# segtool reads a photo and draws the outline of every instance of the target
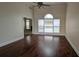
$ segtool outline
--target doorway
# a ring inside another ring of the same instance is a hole
[[[32,19],[28,18],[24,18],[24,34],[32,34]]]

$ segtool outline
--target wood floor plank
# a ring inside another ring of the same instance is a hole
[[[66,36],[57,36],[53,35],[55,36],[49,35],[26,35],[26,37],[25,38],[20,40],[7,45],[2,47],[0,47],[0,57],[77,57],[77,55],[71,46],[68,42],[66,38],[64,37]]]

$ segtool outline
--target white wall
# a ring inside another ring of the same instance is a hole
[[[79,56],[79,3],[68,3],[67,7],[67,11],[66,24],[66,36],[70,43],[77,53]]]
[[[34,17],[33,22],[35,22],[33,25],[33,33],[38,33],[38,19],[42,18],[47,14],[49,13],[53,15],[55,19],[56,18],[59,18],[61,23],[61,27],[62,26],[60,30],[60,33],[63,34],[65,33],[65,25],[66,11],[66,4],[59,4],[61,5],[56,5],[48,7],[43,7],[45,8],[41,7],[40,9],[37,7],[34,8]]]
[[[20,39],[20,37],[23,38],[23,34],[24,34],[23,30],[24,28],[24,24],[23,17],[27,17],[31,18],[32,16],[30,10],[25,3],[0,3],[0,46],[1,46],[14,41],[17,39]]]

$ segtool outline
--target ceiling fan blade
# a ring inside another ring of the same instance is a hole
[[[32,2],[36,4],[36,6],[40,8],[40,7],[45,6],[51,6],[47,4],[45,4],[42,2]]]

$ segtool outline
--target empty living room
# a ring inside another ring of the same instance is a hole
[[[0,2],[0,57],[78,57],[79,55],[79,2]]]

